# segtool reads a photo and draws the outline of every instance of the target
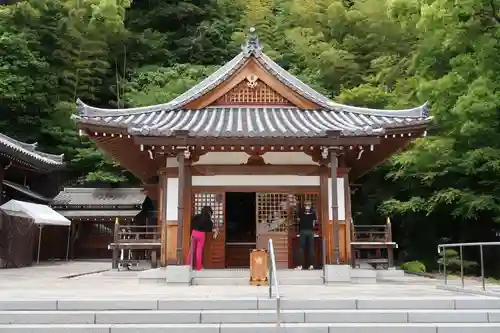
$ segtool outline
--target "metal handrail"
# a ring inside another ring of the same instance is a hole
[[[269,239],[268,246],[268,250],[270,263],[269,268],[269,297],[271,300],[272,296],[273,285],[275,286],[276,310],[276,327],[279,328],[281,327],[281,304],[279,284],[277,276],[276,262],[274,248],[273,244],[272,239]]]
[[[479,246],[480,250],[480,262],[481,276],[482,288],[484,292],[486,289],[485,283],[484,264],[484,256],[483,247],[488,246],[496,246],[500,245],[500,242],[476,242],[474,243],[462,243],[442,244],[438,245],[437,251],[440,255],[441,251],[447,248],[454,248],[458,247],[460,252],[460,258],[461,280],[462,288],[466,287],[465,286],[464,274],[463,255],[463,247],[475,247]],[[443,258],[443,266],[444,282],[447,286],[447,272],[446,251],[444,251]]]

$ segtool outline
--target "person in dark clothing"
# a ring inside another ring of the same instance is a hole
[[[299,217],[299,242],[298,261],[298,265],[295,269],[302,270],[302,265],[303,255],[307,244],[308,259],[309,269],[312,270],[313,268],[314,254],[314,227],[317,221],[317,216],[313,209],[310,201],[306,201],[304,204],[304,209],[300,212]]]
[[[191,266],[191,248],[193,251],[194,270],[201,270],[202,268],[203,251],[206,237],[206,234],[213,231],[213,225],[212,218],[213,212],[212,208],[208,206],[204,206],[199,214],[197,214],[192,218],[191,223],[191,242],[192,242],[190,250],[188,254],[188,262]]]

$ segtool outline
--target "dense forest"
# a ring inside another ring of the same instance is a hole
[[[500,214],[500,0],[175,0],[26,0],[0,5],[0,132],[28,142],[38,141],[41,149],[66,156],[72,184],[113,183],[136,183],[132,176],[107,159],[87,140],[79,136],[71,116],[75,111],[77,97],[89,104],[104,107],[140,106],[168,101],[188,88],[237,54],[249,27],[255,27],[266,53],[285,68],[320,91],[339,102],[375,108],[402,108],[420,105],[428,100],[434,120],[427,137],[416,141],[408,150],[398,155],[356,183],[352,209],[356,223],[383,223],[385,216],[391,216],[401,250],[399,256],[401,260],[422,260],[429,266],[435,265],[436,245],[444,241],[495,241]]]

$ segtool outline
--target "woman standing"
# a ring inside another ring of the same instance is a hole
[[[214,233],[213,226],[212,218],[213,211],[210,206],[204,206],[199,214],[197,214],[192,218],[191,225],[192,232],[191,233],[191,245],[190,250],[188,254],[188,262],[191,266],[191,250],[193,251],[194,267],[195,270],[201,270],[202,268],[203,251],[205,242],[206,234],[213,231]]]

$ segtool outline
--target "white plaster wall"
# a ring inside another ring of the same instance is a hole
[[[285,164],[294,165],[318,165],[318,163],[314,162],[311,157],[303,152],[268,152],[262,156],[267,164],[268,163],[275,165],[287,165]]]
[[[192,186],[319,186],[320,180],[320,176],[309,176],[287,175],[216,175],[212,176],[192,176]]]
[[[178,217],[178,178],[168,178],[167,181],[167,203],[166,207],[167,211],[167,221],[177,221]]]
[[[198,162],[193,163],[193,165],[234,165],[245,164],[250,156],[244,152],[210,152],[201,156]],[[266,163],[277,165],[318,165],[317,163],[313,162],[311,157],[303,152],[268,152],[262,155]],[[167,166],[177,166],[172,164]]]
[[[199,157],[199,161],[192,164],[194,165],[237,165],[246,163],[249,157],[249,155],[244,152],[210,152],[206,154]]]
[[[178,162],[176,158],[174,157],[168,157],[166,160],[166,167],[178,167]]]
[[[344,178],[337,178],[337,186],[338,208],[338,219],[341,220],[345,220],[346,218],[346,204],[345,197]],[[329,218],[331,221],[333,217],[332,214],[332,208],[331,210],[332,202],[332,193],[331,178],[329,178],[328,181],[328,208]]]
[[[320,179],[319,176],[276,175],[216,175],[212,176],[192,176],[192,186],[319,186]],[[178,178],[168,178],[167,183],[167,221],[176,221],[178,216]],[[346,220],[346,204],[345,197],[344,178],[337,178],[338,216],[340,220]],[[332,203],[332,190],[330,178],[329,177],[328,190],[328,209],[329,219],[332,219],[331,205]]]

